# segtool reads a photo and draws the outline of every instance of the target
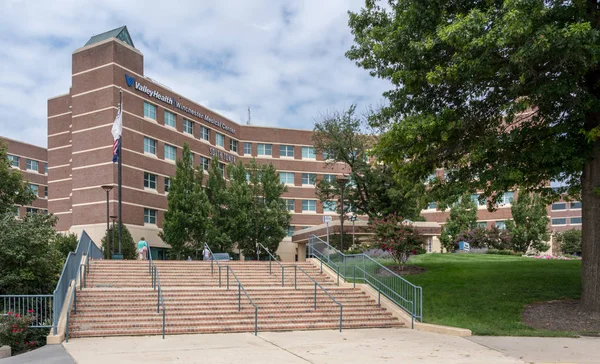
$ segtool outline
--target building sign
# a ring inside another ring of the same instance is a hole
[[[212,148],[209,148],[209,154],[212,156],[217,156],[219,160],[226,161],[226,162],[235,163],[236,158],[235,157],[235,156],[216,150],[214,147],[210,147]]]
[[[213,118],[210,116],[197,111],[186,106],[175,100],[175,98],[166,95],[162,95],[159,91],[151,89],[137,81],[136,81],[134,77],[125,74],[126,81],[128,86],[133,87],[137,90],[161,101],[205,121],[232,134],[235,134],[235,130],[222,122]]]

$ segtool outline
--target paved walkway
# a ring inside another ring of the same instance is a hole
[[[38,364],[42,363],[47,364],[76,364],[72,357],[68,354],[63,346],[59,345],[47,345],[41,348],[10,358],[0,359],[0,364]]]
[[[124,337],[73,339],[63,345],[78,364],[108,363],[241,363],[245,364],[264,363],[294,364],[299,363],[367,363],[371,364],[380,363],[477,363],[502,364],[523,363],[523,361],[462,338],[402,329],[366,329],[364,330],[347,330],[342,333],[335,331],[314,331],[271,333],[259,333],[258,337],[248,333],[240,334],[219,334],[167,336],[164,340],[160,336],[148,337]]]

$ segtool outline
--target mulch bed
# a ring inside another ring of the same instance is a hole
[[[406,265],[402,271],[400,266],[388,266],[387,268],[397,274],[401,276],[407,275],[411,275],[420,274],[426,272],[426,269],[422,267],[410,265]],[[381,276],[391,276],[391,275],[386,269],[380,268],[377,274]]]
[[[527,325],[537,329],[542,329],[554,331],[569,331],[576,332],[583,335],[600,335],[600,313],[591,314],[582,312],[579,308],[579,301],[575,300],[562,300],[558,301],[552,301],[535,303],[527,306],[522,315],[522,321]]]

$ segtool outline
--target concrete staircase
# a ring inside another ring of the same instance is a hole
[[[158,295],[152,288],[147,262],[137,261],[93,261],[87,279],[87,287],[77,293],[77,312],[71,314],[69,329],[70,337],[134,335],[158,335],[162,333],[162,311],[157,313]],[[225,269],[222,269],[222,288],[218,288],[218,272],[216,264],[212,276],[209,262],[195,261],[157,261],[166,310],[166,334],[245,332],[254,332],[254,308],[243,293],[238,304],[238,284],[230,275],[230,290],[225,289]],[[298,289],[294,289],[294,267],[286,268],[285,285],[281,288],[281,268],[274,263],[270,275],[268,262],[230,262],[221,265],[229,265],[243,284],[248,294],[258,307],[258,331],[283,331],[339,328],[339,307],[321,289],[317,288],[317,310],[314,310],[314,283],[298,270],[297,281]],[[298,264],[324,287],[343,305],[343,328],[402,327],[401,323],[389,312],[379,307],[375,298],[369,296],[359,289],[338,287],[333,279],[323,274],[311,262]]]

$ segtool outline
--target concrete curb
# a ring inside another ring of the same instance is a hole
[[[6,345],[7,346],[1,346],[0,349],[0,359],[7,358],[11,357],[11,347]]]
[[[389,299],[383,295],[380,296],[380,305],[390,312],[403,323],[405,324],[407,328],[412,328],[419,331],[429,332],[453,336],[464,337],[472,336],[471,330],[467,329],[434,324],[423,323],[415,321],[413,327],[413,321],[411,316]],[[356,283],[356,287],[359,288],[368,295],[377,299],[379,292],[369,285],[361,283]],[[323,265],[323,272],[331,277],[334,281],[337,280],[337,273],[324,264]],[[340,287],[353,287],[354,283],[345,283],[341,277],[340,280]],[[313,258],[306,259],[319,268],[320,268],[321,264],[317,259]]]

